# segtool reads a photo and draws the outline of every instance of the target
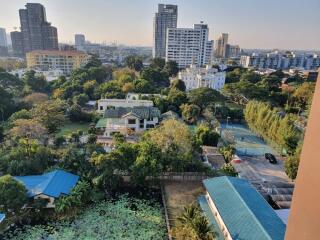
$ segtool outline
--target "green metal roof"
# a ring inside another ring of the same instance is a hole
[[[209,194],[233,239],[260,240],[283,240],[285,235],[285,225],[266,201],[254,188],[247,180],[231,177],[224,177],[226,176],[203,180],[203,182],[206,189]]]
[[[140,106],[142,107],[137,107],[129,108],[119,107],[115,109],[109,109],[105,110],[104,117],[105,118],[120,118],[130,113],[131,113],[138,117],[138,118],[145,119],[156,117],[160,117],[160,113],[161,114],[159,109],[155,107],[150,107]]]
[[[99,119],[99,120],[96,125],[96,128],[105,128],[107,123],[107,119],[106,118],[103,118]]]

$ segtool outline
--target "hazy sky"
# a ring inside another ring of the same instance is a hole
[[[244,48],[269,48],[302,49],[320,49],[320,0],[169,0],[165,1],[161,0],[40,0],[31,2],[38,2],[45,5],[48,21],[58,28],[59,42],[73,42],[75,32],[86,34],[86,39],[95,42],[114,42],[132,45],[139,45],[152,46],[152,40],[153,14],[157,11],[157,3],[169,3],[178,5],[178,27],[190,27],[195,23],[203,21],[209,25],[211,39],[216,39],[220,33],[225,32],[230,34],[229,38],[231,43],[238,44]],[[23,8],[27,1],[21,0],[0,0],[0,27],[6,28],[8,33],[15,27],[20,27],[18,9]]]

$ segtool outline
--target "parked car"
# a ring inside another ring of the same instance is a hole
[[[273,154],[269,153],[265,153],[265,158],[272,164],[277,164],[277,160],[275,156]]]

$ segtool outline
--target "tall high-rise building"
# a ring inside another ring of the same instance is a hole
[[[44,6],[38,3],[27,3],[25,9],[20,9],[19,12],[21,28],[22,39],[23,51],[25,53],[34,50],[41,50],[58,49],[58,44],[57,29],[47,22],[46,16],[46,12]],[[15,33],[16,37],[19,36]]]
[[[4,56],[8,55],[7,41],[6,30],[4,28],[0,28],[0,56]]]
[[[185,68],[193,64],[197,66],[203,66],[211,63],[211,57],[212,53],[213,41],[208,41],[209,31],[207,24],[199,23],[201,24],[194,24],[194,28],[168,28],[167,33],[166,59],[166,61],[174,61],[178,63],[179,68]]]
[[[215,49],[215,54],[214,54],[216,58],[227,58],[228,50],[228,34],[226,33],[222,33],[220,37],[216,40]]]
[[[75,46],[81,46],[85,45],[85,35],[83,34],[75,34]]]
[[[7,42],[6,29],[2,28],[0,28],[0,46],[5,47],[7,47]]]
[[[23,41],[22,33],[18,31],[14,31],[10,33],[12,45],[13,53],[14,56],[18,57],[22,57],[24,56],[24,52]]]
[[[83,51],[86,43],[85,40],[85,35],[83,34],[75,34],[75,46],[77,50]]]
[[[167,29],[170,28],[177,28],[178,7],[177,5],[173,5],[159,4],[158,7],[158,11],[159,12],[155,13],[154,19],[153,34],[153,57],[156,57],[165,58],[166,50]]]

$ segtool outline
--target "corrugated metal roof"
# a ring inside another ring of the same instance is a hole
[[[132,113],[138,117],[142,119],[146,119],[156,117],[160,117],[160,113],[161,114],[159,109],[155,107],[151,107],[139,106],[141,107],[137,107],[129,108],[119,107],[115,109],[109,109],[105,110],[104,117],[105,118],[120,118],[126,115],[127,114]]]
[[[205,197],[205,196],[201,195],[203,196],[198,197],[198,201],[201,208],[207,218],[208,218],[209,222],[212,226],[215,233],[215,238],[213,239],[220,240],[224,240],[223,233],[222,233],[218,224],[216,221],[214,216],[212,215],[211,210]]]
[[[96,128],[105,128],[107,124],[107,119],[106,118],[103,118],[99,119],[96,125]]]
[[[271,207],[259,193],[254,188],[247,180],[231,177],[217,177],[219,178],[205,179],[203,182],[212,200],[217,207],[218,211],[233,239],[260,240],[283,240],[284,238],[286,226]]]
[[[31,197],[41,194],[57,198],[62,194],[69,194],[73,187],[75,186],[79,179],[79,176],[72,174],[62,170],[56,170],[42,175],[24,176],[15,177],[15,179],[23,183],[28,191],[28,196]]]

